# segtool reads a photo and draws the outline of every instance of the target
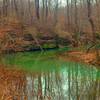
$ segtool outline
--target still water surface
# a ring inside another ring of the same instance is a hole
[[[17,70],[25,71],[25,73],[21,74],[16,77],[16,75],[13,76],[13,78],[8,78],[9,83],[6,87],[6,90],[9,91],[9,96],[10,94],[11,99],[7,99],[7,95],[6,91],[4,94],[6,95],[2,96],[3,100],[100,100],[100,70],[96,68],[93,66],[79,63],[68,61],[64,61],[61,59],[59,59],[59,51],[49,51],[47,52],[34,52],[26,53],[28,52],[14,54],[6,55],[0,58],[0,63],[3,65],[7,65],[8,69],[12,70],[16,69]]]

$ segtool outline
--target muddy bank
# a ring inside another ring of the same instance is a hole
[[[88,53],[80,51],[68,51],[70,52],[66,52],[60,55],[60,59],[64,59],[66,62],[67,60],[70,61],[79,62],[93,65],[98,66],[100,65],[100,64],[98,61],[97,63],[96,57],[96,53],[94,52],[93,51]]]

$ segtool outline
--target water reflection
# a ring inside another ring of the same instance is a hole
[[[3,70],[0,76],[1,76],[0,81],[0,89],[2,90],[0,93],[0,100],[100,100],[100,81],[98,77],[99,73],[99,71],[95,70],[97,71],[92,70],[87,73],[87,71],[85,70],[81,71],[79,68],[79,66],[77,66],[77,72],[74,68],[70,68],[70,66],[67,70],[66,68],[62,70],[54,71],[46,73],[43,72],[35,74],[34,73],[28,74],[20,72],[14,71],[16,72],[8,71],[10,70],[5,71]],[[7,74],[4,74],[5,73]]]
[[[30,69],[31,71],[26,72],[21,69],[21,71],[18,71],[16,67],[13,69],[8,69],[0,68],[0,90],[1,88],[0,95],[0,100],[100,100],[100,70],[97,69],[92,66],[70,62],[67,62],[59,60],[58,58],[50,55],[45,55],[41,57],[40,55],[39,55],[36,60],[33,55],[30,55],[24,54],[24,56],[18,55],[20,56],[13,56],[13,59],[11,59],[12,57],[9,59],[2,58],[4,62],[13,66],[14,64],[18,66],[18,65],[22,65],[24,68],[24,69],[28,70]],[[21,62],[19,59],[17,58],[21,58]]]

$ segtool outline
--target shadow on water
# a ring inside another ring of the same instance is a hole
[[[0,100],[100,100],[100,70],[99,70],[92,66],[78,63],[61,61],[58,56],[57,57],[58,52],[53,52],[49,51],[51,52],[39,53],[40,52],[32,53],[20,53],[12,55],[7,55],[1,58],[1,64],[10,66],[10,68],[2,69],[0,73],[1,78],[0,79],[0,89],[2,90],[0,93]],[[19,70],[20,68],[20,72]]]

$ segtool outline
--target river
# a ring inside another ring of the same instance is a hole
[[[55,51],[35,52],[25,52],[21,53],[11,54],[4,55],[0,57],[0,64],[7,67],[4,68],[8,70],[5,73],[9,76],[6,81],[5,78],[3,81],[0,77],[0,88],[3,87],[3,89],[0,93],[0,100],[100,100],[100,70],[98,69],[94,66],[76,62],[70,61],[66,61],[62,59],[59,59],[59,58],[61,51],[57,50],[53,50]],[[13,72],[14,70],[18,71],[18,74]],[[19,75],[19,71],[23,73],[21,73]]]

